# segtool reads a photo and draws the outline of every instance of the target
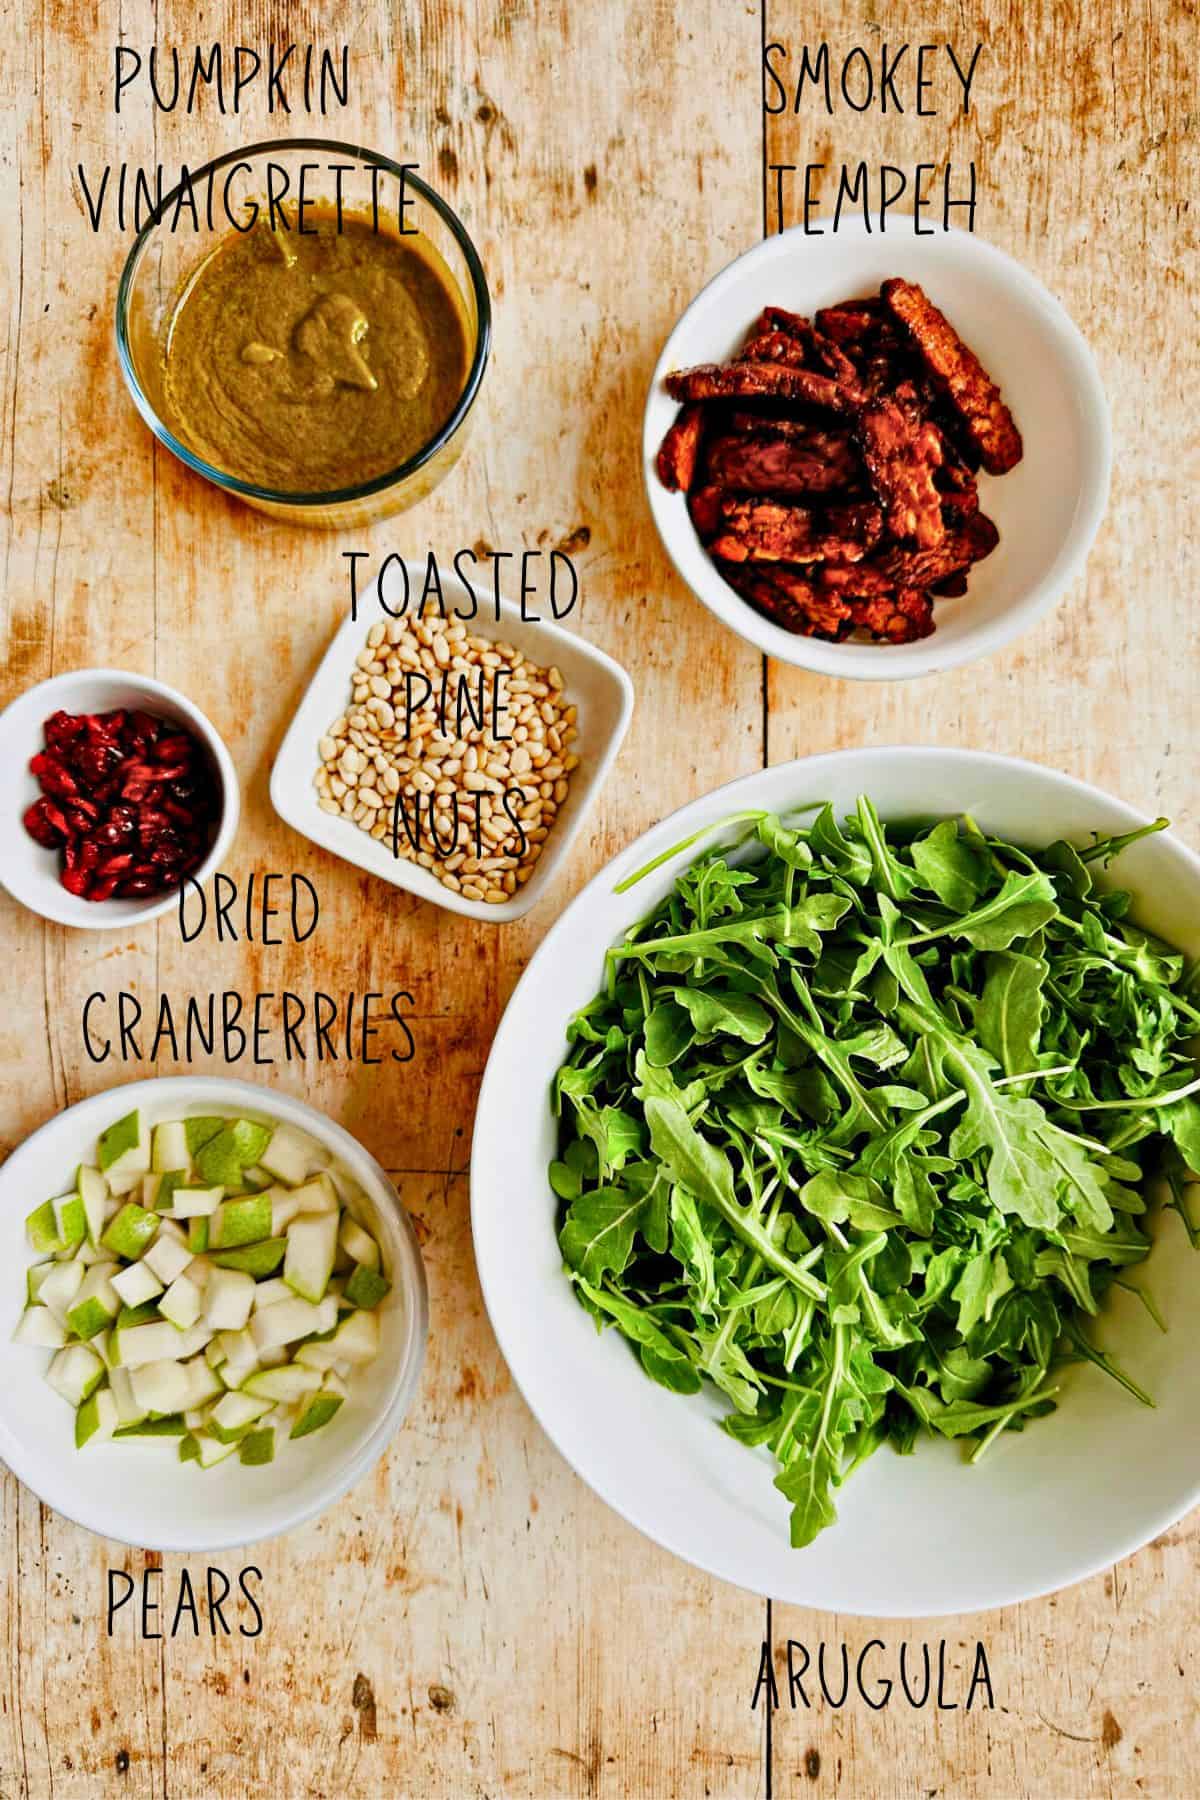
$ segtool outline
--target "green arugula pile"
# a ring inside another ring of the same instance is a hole
[[[606,988],[570,1022],[570,1053],[554,1084],[560,1150],[549,1177],[563,1204],[560,1246],[580,1303],[629,1340],[648,1375],[680,1394],[713,1382],[733,1405],[723,1427],[743,1444],[768,1446],[781,1466],[775,1483],[792,1505],[792,1544],[805,1545],[836,1518],[831,1491],[884,1440],[907,1453],[921,1429],[973,1440],[972,1461],[1001,1433],[1051,1411],[1063,1362],[1088,1358],[1149,1404],[1149,1396],[1084,1334],[1111,1285],[1132,1287],[1161,1325],[1153,1300],[1126,1275],[1151,1247],[1141,1226],[1149,1178],[1162,1173],[1195,1246],[1200,1234],[1186,1216],[1184,1176],[1200,1165],[1200,1081],[1187,1043],[1200,1029],[1181,956],[1129,922],[1130,895],[1095,886],[1092,874],[1144,831],[1078,848],[1061,841],[1036,854],[984,835],[969,819],[947,819],[920,833],[888,833],[865,798],[841,828],[828,806],[801,830],[763,813],[739,816],[744,853],[702,853],[659,907],[608,953]]]

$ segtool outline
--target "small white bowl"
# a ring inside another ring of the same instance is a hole
[[[140,1548],[182,1552],[214,1552],[283,1533],[325,1509],[373,1465],[399,1426],[416,1391],[428,1329],[428,1302],[422,1259],[410,1221],[382,1167],[350,1134],[312,1107],[266,1088],[223,1078],[179,1077],[135,1082],[80,1102],[43,1125],[6,1160],[0,1177],[0,1459],[46,1503],[91,1532]],[[135,1107],[153,1122],[220,1111],[291,1124],[318,1140],[360,1185],[393,1289],[381,1308],[381,1349],[375,1360],[355,1373],[345,1404],[325,1428],[299,1441],[282,1441],[271,1464],[245,1468],[235,1456],[206,1471],[178,1461],[178,1440],[122,1440],[74,1448],[72,1410],[43,1381],[50,1354],[9,1341],[25,1300],[25,1271],[34,1258],[25,1241],[24,1218],[43,1196],[61,1192],[80,1160],[91,1160],[99,1133]]]
[[[61,851],[39,846],[23,827],[23,813],[42,791],[29,768],[30,759],[44,747],[43,722],[56,711],[95,713],[133,707],[186,726],[205,746],[218,782],[220,807],[217,830],[208,854],[191,878],[201,883],[219,866],[235,835],[239,814],[239,784],[229,752],[209,719],[182,694],[151,677],[114,670],[88,669],[51,677],[22,694],[0,716],[0,765],[13,774],[0,801],[0,881],[16,900],[46,919],[81,929],[123,930],[166,913],[177,904],[178,889],[145,899],[120,899],[92,902],[68,892],[60,883]]]
[[[969,232],[882,238],[865,232],[859,221],[816,239],[796,227],[759,243],[719,273],[693,301],[670,334],[653,375],[644,418],[644,476],[653,516],[667,552],[682,578],[719,619],[771,657],[821,673],[854,679],[887,680],[927,675],[990,653],[1033,624],[1080,574],[1104,513],[1110,479],[1111,435],[1107,403],[1092,353],[1063,308],[1040,282],[1010,256]],[[833,643],[789,633],[753,609],[724,581],[696,533],[683,495],[664,488],[654,466],[659,446],[679,407],[663,386],[666,374],[698,364],[725,361],[736,352],[761,308],[771,303],[809,316],[820,307],[874,292],[891,276],[919,282],[998,383],[1024,438],[1024,459],[1004,477],[980,476],[980,505],[1000,529],[994,553],[971,569],[965,597],[935,599],[935,634],[911,644]]]
[[[778,1600],[831,1612],[907,1618],[967,1612],[1020,1602],[1096,1573],[1164,1531],[1200,1500],[1200,1263],[1173,1214],[1157,1217],[1145,1277],[1171,1329],[1164,1335],[1133,1296],[1117,1292],[1104,1302],[1098,1341],[1154,1395],[1155,1408],[1142,1407],[1095,1367],[1072,1369],[1059,1413],[998,1444],[977,1469],[963,1465],[960,1445],[923,1439],[909,1457],[882,1448],[837,1491],[838,1522],[802,1551],[789,1546],[788,1508],[773,1485],[774,1462],[715,1428],[729,1406],[711,1389],[685,1399],[650,1381],[615,1330],[599,1332],[565,1276],[547,1170],[558,1144],[550,1091],[567,1049],[566,1022],[603,986],[606,950],[659,903],[701,848],[691,836],[752,808],[785,813],[827,800],[842,817],[865,792],[887,822],[968,813],[985,829],[1033,846],[1133,829],[1147,822],[1130,804],[1052,769],[989,753],[927,747],[874,746],[819,755],[761,770],[690,803],[626,847],[560,915],[521,976],[493,1042],[477,1105],[471,1159],[471,1207],[476,1263],[491,1324],[515,1382],[557,1448],[602,1498],[663,1547],[728,1581]],[[1134,893],[1133,918],[1194,956],[1200,953],[1200,858],[1167,831],[1130,846],[1106,879]],[[623,893],[619,884],[648,866],[651,872]]]
[[[507,923],[527,913],[545,893],[579,834],[625,736],[632,713],[634,686],[620,665],[581,637],[549,622],[523,621],[519,607],[501,599],[499,622],[490,599],[481,617],[463,619],[475,634],[513,644],[538,665],[560,669],[569,701],[578,707],[578,740],[571,746],[581,759],[572,775],[568,793],[528,882],[506,903],[478,902],[451,890],[426,868],[393,855],[388,840],[376,841],[349,820],[320,810],[314,779],[320,763],[318,744],[332,723],[350,708],[351,673],[372,625],[388,617],[377,605],[377,586],[373,583],[359,604],[357,621],[349,617],[337,632],[298,707],[275,760],[270,781],[270,796],[277,813],[294,829],[336,855],[389,882],[456,913],[494,923]],[[441,575],[447,614],[458,604],[471,605],[471,593],[455,575]],[[409,565],[409,592],[420,595],[423,572]],[[401,587],[398,570],[389,580]]]

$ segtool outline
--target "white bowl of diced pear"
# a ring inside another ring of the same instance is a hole
[[[141,1082],[78,1104],[35,1133],[0,1169],[0,1238],[13,1320],[0,1389],[0,1455],[44,1500],[95,1531],[150,1549],[213,1549],[276,1534],[321,1510],[374,1462],[404,1415],[417,1382],[427,1327],[427,1303],[421,1258],[410,1222],[382,1168],[354,1138],[307,1105],[243,1083],[202,1077]]]

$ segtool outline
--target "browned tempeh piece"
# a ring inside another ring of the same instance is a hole
[[[940,496],[933,482],[933,472],[942,462],[941,438],[934,426],[892,400],[882,400],[862,412],[855,434],[875,490],[886,509],[889,531],[898,539],[911,539],[925,549],[938,544],[945,535]]]
[[[721,504],[725,494],[717,485],[707,483],[690,491],[688,497],[688,507],[694,525],[701,540],[706,543],[717,534],[721,527]]]
[[[731,562],[817,562],[828,559],[846,563],[861,559],[879,538],[883,522],[879,508],[866,504],[829,508],[822,516],[809,508],[756,500],[724,499],[721,507],[723,531],[710,547],[713,555]]]
[[[798,338],[777,330],[772,330],[755,336],[748,340],[738,355],[738,362],[775,362],[792,368],[809,367],[807,346]]]
[[[780,434],[761,426],[749,435],[730,434],[713,437],[705,448],[705,477],[730,491],[754,494],[794,496],[835,492],[852,488],[862,480],[862,466],[848,435],[805,426],[792,435]]]
[[[909,331],[932,375],[962,418],[970,438],[977,445],[984,469],[997,476],[1006,472],[1020,460],[1024,449],[1019,432],[998,388],[975,355],[918,285],[900,280],[885,281],[880,292],[891,311]]]
[[[965,569],[990,554],[1000,539],[993,521],[979,511],[968,519],[962,527],[949,531],[938,546],[914,551],[896,549],[885,553],[880,562],[883,573],[890,576],[895,586],[924,589],[959,570]]]
[[[778,307],[768,305],[760,316],[751,340],[742,353],[751,360],[772,360],[764,351],[764,345],[790,346],[793,353],[782,353],[776,359],[794,366],[797,360],[796,351],[807,365],[822,369],[836,379],[853,385],[855,381],[855,366],[837,343],[815,328],[811,320]]]
[[[876,560],[851,563],[827,560],[815,574],[823,590],[848,596],[859,600],[891,595],[897,586],[894,577],[886,573]]]
[[[721,572],[730,585],[752,605],[786,630],[801,635],[823,637],[836,641],[850,630],[850,607],[836,597],[819,593],[812,583],[793,571],[777,566],[768,570],[757,566],[721,564]]]
[[[886,317],[883,301],[877,296],[871,296],[845,302],[832,307],[820,309],[815,315],[814,324],[819,331],[840,344],[854,344],[878,330],[881,322]]]
[[[892,643],[912,642],[931,635],[934,629],[932,602],[927,592],[902,587],[890,596],[864,600],[850,599],[849,606],[854,625]]]
[[[727,365],[704,365],[690,370],[673,372],[666,377],[667,390],[680,401],[700,401],[730,398],[780,397],[799,401],[845,415],[853,415],[862,401],[859,391],[815,371],[772,363],[741,362]]]
[[[682,408],[666,434],[659,450],[656,465],[659,478],[668,489],[688,491],[693,483],[705,422],[704,408],[697,403]]]

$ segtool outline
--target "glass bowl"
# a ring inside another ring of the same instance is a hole
[[[187,185],[195,199],[194,212],[182,184],[165,197],[132,246],[119,282],[116,310],[117,349],[122,371],[136,406],[154,435],[186,466],[230,494],[275,517],[326,529],[365,524],[409,507],[430,493],[456,463],[465,444],[467,422],[482,382],[491,342],[490,300],[481,261],[463,225],[447,203],[412,171],[379,153],[329,139],[297,138],[266,142],[226,154],[191,172]],[[467,334],[469,365],[462,392],[445,423],[429,442],[397,467],[352,487],[323,492],[283,492],[245,481],[210,463],[174,435],[163,420],[161,337],[187,279],[200,262],[230,232],[243,204],[254,201],[265,212],[270,191],[277,194],[291,217],[302,178],[310,201],[331,197],[335,179],[319,179],[339,166],[336,188],[346,213],[377,211],[380,221],[396,220],[403,196],[405,229],[421,233],[455,285]]]

